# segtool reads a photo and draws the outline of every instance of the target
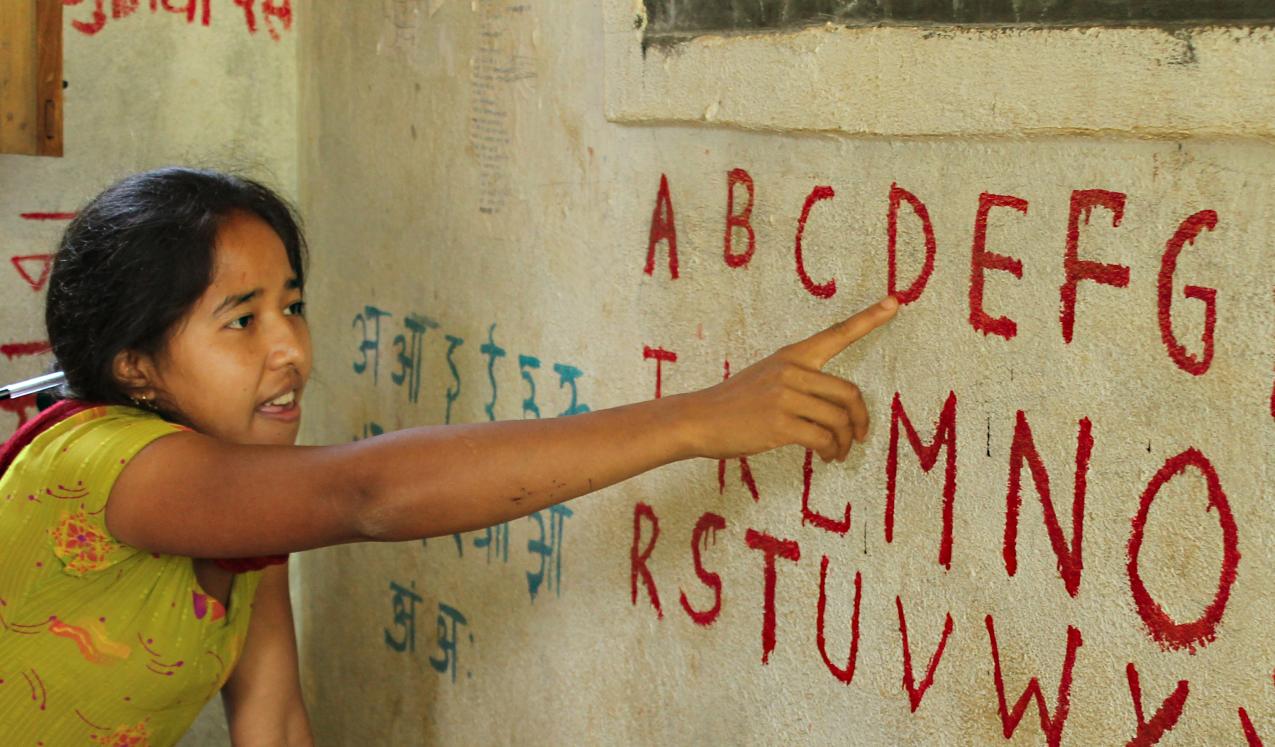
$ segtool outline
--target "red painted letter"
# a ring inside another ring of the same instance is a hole
[[[755,503],[759,501],[759,492],[746,457],[739,457],[740,471],[740,477],[749,490]],[[724,493],[725,483],[726,460],[722,459],[718,461],[718,472],[719,494]],[[723,381],[730,377],[730,367],[729,360],[725,360]]]
[[[938,558],[939,564],[950,570],[953,539],[953,511],[956,483],[956,396],[951,390],[936,423],[934,440],[928,444],[923,444],[905,411],[899,393],[895,394],[891,410],[891,429],[886,464],[886,492],[884,530],[887,543],[892,543],[893,534],[898,458],[899,424],[902,424],[912,450],[918,457],[923,470],[929,472],[935,466],[940,449],[946,448],[946,458],[942,514],[942,533]]]
[[[1180,716],[1189,693],[1189,683],[1185,680],[1180,680],[1171,695],[1163,701],[1149,722],[1144,717],[1139,677],[1137,670],[1133,662],[1128,662],[1126,670],[1132,700],[1138,724],[1135,736],[1127,743],[1127,747],[1149,747],[1158,743],[1164,734],[1175,726]]]
[[[1128,573],[1131,590],[1138,612],[1154,640],[1167,650],[1189,648],[1193,653],[1196,645],[1205,646],[1215,638],[1217,628],[1223,616],[1231,588],[1235,580],[1240,557],[1235,520],[1216,471],[1207,458],[1198,450],[1191,448],[1169,459],[1152,478],[1142,496],[1139,509],[1132,523],[1132,532],[1128,547]],[[1208,509],[1216,509],[1223,540],[1222,563],[1215,597],[1197,620],[1180,624],[1173,620],[1150,595],[1141,578],[1139,570],[1139,556],[1150,507],[1162,487],[1171,479],[1183,473],[1188,466],[1193,466],[1205,476],[1208,492]]]
[[[746,534],[746,543],[750,548],[762,550],[765,556],[762,643],[763,648],[762,664],[768,663],[768,658],[775,645],[775,632],[776,622],[774,604],[776,580],[776,555],[792,561],[798,561],[800,557],[799,543],[789,540],[780,540],[770,535],[762,533],[750,528]]]
[[[139,0],[112,0],[112,18],[119,19],[129,16],[138,10]],[[64,1],[63,4],[69,4]]]
[[[1062,331],[1065,342],[1070,343],[1073,337],[1077,285],[1082,279],[1121,288],[1128,287],[1130,271],[1127,266],[1083,260],[1078,257],[1079,225],[1082,214],[1085,225],[1089,224],[1093,207],[1103,206],[1112,212],[1112,225],[1117,228],[1122,221],[1126,197],[1123,193],[1097,189],[1072,191],[1064,262],[1065,280],[1060,290]]]
[[[707,511],[699,519],[694,529],[691,540],[693,558],[697,575],[703,583],[714,591],[715,599],[713,606],[708,610],[701,612],[693,609],[684,591],[680,591],[680,600],[683,608],[696,624],[707,627],[713,623],[720,613],[722,601],[722,582],[719,574],[707,571],[703,566],[701,556],[701,537],[705,547],[715,541],[715,532],[726,527],[726,520],[720,515]]]
[[[662,397],[662,366],[663,362],[677,362],[677,356],[675,352],[670,351],[660,348],[653,348],[644,345],[643,356],[644,360],[656,359],[657,364],[656,373],[655,398],[658,399]]]
[[[851,517],[852,505],[847,501],[845,508],[844,516],[840,521],[813,511],[809,506],[809,496],[812,482],[813,470],[813,451],[807,448],[803,468],[802,524],[810,523],[820,528],[833,533],[843,535],[849,531],[851,524]]]
[[[895,596],[902,642],[903,664],[903,686],[909,697],[911,711],[916,712],[926,691],[933,683],[934,676],[954,624],[950,613],[946,613],[944,628],[935,651],[929,661],[927,672],[919,686],[915,685],[908,636],[906,619],[900,597]]]
[[[829,671],[840,681],[848,685],[852,682],[854,677],[860,638],[859,629],[859,621],[861,598],[861,572],[855,572],[855,592],[851,626],[851,641],[847,664],[844,670],[833,663],[827,653],[825,636],[826,580],[829,559],[825,554],[821,559],[820,584],[817,612],[817,645],[821,656]]]
[[[813,205],[819,201],[832,198],[836,195],[831,186],[816,186],[805,201],[798,225],[795,244],[796,270],[804,288],[815,297],[822,298],[830,298],[836,294],[836,279],[831,279],[822,284],[816,284],[809,276],[804,266],[802,239],[807,221]]]
[[[1238,710],[1238,715],[1246,740],[1248,747],[1265,747],[1245,709],[1241,706]]]
[[[276,5],[274,0],[262,0],[262,11],[267,20],[267,28],[274,41],[279,41],[281,37],[272,20],[277,18],[284,30],[290,30],[292,23],[292,17],[291,0],[277,0],[281,4]]]
[[[281,35],[274,25],[273,19],[278,19],[285,30],[291,28],[292,19],[291,0],[279,0],[280,4],[276,5],[274,0],[262,0],[261,9],[263,17],[265,17],[267,29],[274,40],[279,42]],[[250,33],[256,33],[256,22],[252,6],[254,0],[234,0],[235,4],[243,8],[245,12],[245,20]],[[204,25],[208,25],[206,21]]]
[[[188,22],[193,24],[200,0],[185,0],[185,7],[174,7],[173,0],[162,0],[162,4],[165,9],[172,12],[185,14]],[[201,19],[204,26],[210,25],[210,0],[203,0],[204,7]]]
[[[999,710],[1005,739],[1010,739],[1021,720],[1030,701],[1034,698],[1038,709],[1040,724],[1050,747],[1056,747],[1060,744],[1069,709],[1069,693],[1077,649],[1084,643],[1079,629],[1068,626],[1066,652],[1061,673],[1055,714],[1050,717],[1038,679],[1032,676],[1025,690],[1016,703],[1011,713],[1008,709],[1002,672],[992,616],[987,615],[985,622],[990,637]]]
[[[726,219],[724,238],[724,258],[727,265],[733,268],[747,265],[753,256],[756,247],[755,232],[751,224],[751,215],[754,203],[755,191],[754,182],[746,170],[736,168],[729,172]],[[733,249],[733,232],[734,228],[743,228],[747,234],[747,250],[741,254],[734,254]],[[734,188],[737,183],[745,186],[748,194],[747,203],[740,213],[734,214]]]
[[[1073,539],[1069,550],[1061,529],[1050,494],[1048,473],[1035,446],[1031,430],[1022,410],[1018,411],[1013,441],[1011,445],[1003,555],[1008,576],[1016,574],[1016,542],[1021,495],[1021,472],[1024,461],[1028,466],[1042,505],[1043,517],[1052,548],[1057,558],[1057,566],[1067,591],[1073,597],[1077,597],[1083,566],[1082,552],[1085,498],[1087,485],[1087,472],[1093,444],[1091,422],[1086,418],[1080,419],[1077,440],[1075,482],[1072,509]]]
[[[650,225],[648,243],[648,254],[644,272],[649,275],[653,275],[655,263],[655,247],[661,241],[667,240],[669,255],[668,265],[672,280],[678,278],[677,238],[674,211],[670,195],[667,177],[662,174],[656,203]]]
[[[94,9],[92,15],[92,21],[87,23],[79,20],[72,20],[70,25],[78,31],[86,35],[94,35],[99,32],[104,28],[107,19],[104,8],[104,0],[94,0]],[[70,6],[79,5],[83,0],[62,0],[63,6]]]
[[[1162,340],[1172,360],[1183,370],[1196,376],[1204,374],[1209,368],[1214,352],[1214,331],[1216,323],[1216,289],[1192,285],[1184,286],[1185,297],[1203,301],[1205,305],[1205,320],[1202,335],[1203,351],[1200,358],[1196,358],[1179,343],[1173,331],[1171,313],[1174,276],[1179,255],[1186,244],[1193,244],[1198,235],[1204,230],[1213,231],[1218,221],[1216,211],[1202,210],[1186,218],[1166,245],[1158,278],[1158,318]]]
[[[989,269],[1009,272],[1021,280],[1022,274],[1022,264],[1020,260],[986,250],[986,239],[988,214],[993,207],[1009,207],[1026,214],[1029,202],[1014,196],[981,193],[976,217],[971,262],[971,276],[969,292],[969,320],[972,327],[986,335],[995,334],[1011,340],[1016,335],[1017,329],[1015,321],[1004,316],[992,318],[983,310],[984,282],[984,271]]]
[[[637,502],[634,509],[634,528],[631,549],[631,596],[633,605],[637,604],[639,574],[645,585],[653,606],[656,610],[658,618],[662,619],[662,611],[655,582],[646,562],[653,550],[659,535],[659,520],[651,506],[642,502]],[[651,537],[645,548],[639,553],[639,547],[641,540],[643,518],[653,527]]]
[[[895,296],[901,305],[912,303],[920,297],[933,271],[936,253],[936,243],[932,223],[926,207],[914,194],[896,184],[892,184],[889,196],[889,205],[887,221],[888,294]],[[907,201],[920,220],[925,243],[926,256],[920,273],[908,288],[902,291],[897,291],[897,238],[898,212],[902,201]]]

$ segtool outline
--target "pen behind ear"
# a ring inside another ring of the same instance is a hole
[[[60,370],[55,372],[16,382],[0,388],[0,400],[17,398],[56,389],[65,384],[65,376]]]

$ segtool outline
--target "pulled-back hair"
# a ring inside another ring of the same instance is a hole
[[[130,404],[130,395],[113,374],[113,362],[119,351],[130,350],[153,355],[162,351],[174,326],[212,283],[214,249],[220,226],[233,213],[242,211],[256,215],[272,227],[283,243],[293,272],[303,288],[307,248],[294,209],[270,188],[250,179],[213,171],[183,168],[164,168],[130,176],[109,187],[78,212],[65,231],[53,262],[46,300],[46,323],[53,353],[67,380],[63,395],[103,404]]]

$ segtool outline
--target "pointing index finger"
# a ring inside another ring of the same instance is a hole
[[[830,360],[850,345],[893,318],[899,307],[898,300],[892,296],[887,296],[882,300],[796,344],[794,347],[816,367],[821,368]]]

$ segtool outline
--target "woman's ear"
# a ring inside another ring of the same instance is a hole
[[[157,373],[151,357],[133,350],[126,349],[118,352],[112,361],[112,372],[116,380],[130,397],[141,399],[153,398],[158,384]]]

